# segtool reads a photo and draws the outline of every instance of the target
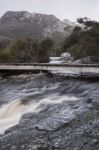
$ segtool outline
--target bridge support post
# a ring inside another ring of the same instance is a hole
[[[40,69],[40,75],[42,72],[42,66]]]

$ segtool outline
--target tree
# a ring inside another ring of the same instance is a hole
[[[63,46],[63,50],[68,51],[71,53],[75,60],[76,59],[77,59],[89,56],[94,57],[99,57],[99,23],[94,21],[89,20],[86,18],[82,18],[78,19],[78,20],[80,24],[81,23],[85,25],[86,26],[86,30],[77,29],[77,28],[73,30],[73,32],[69,37],[65,39]]]
[[[28,38],[26,39],[22,39],[14,41],[16,42],[11,43],[9,47],[5,49],[3,49],[3,50],[0,54],[0,60],[1,62],[5,62],[22,63],[35,63],[40,62],[40,63],[44,62],[48,62],[49,60],[49,56],[52,49],[54,42],[50,39],[46,39],[41,41],[30,39],[32,38]]]
[[[79,39],[79,35],[81,31],[81,28],[77,26],[77,28],[76,26],[73,30],[73,32],[69,37],[65,38],[64,42],[63,43],[62,48],[63,52],[67,52],[66,51],[68,52],[71,46],[75,45],[75,43],[76,45]]]
[[[53,40],[49,39],[44,39],[46,40],[42,40],[39,47],[38,54],[38,62],[41,63],[45,63],[49,62],[49,56],[51,52],[52,48],[54,44]]]
[[[11,48],[9,48],[13,56],[14,60],[14,62],[22,63],[27,62],[27,63],[34,62],[36,61],[37,55],[38,45],[38,41],[28,38],[29,39],[19,40],[18,40],[9,47]]]
[[[10,50],[8,49],[3,49],[0,53],[0,63],[9,63],[13,62],[13,57]]]
[[[79,18],[78,17],[77,22],[84,25],[88,28],[89,27],[94,27],[99,26],[99,23],[96,21],[91,20],[90,18],[85,17],[83,18]]]

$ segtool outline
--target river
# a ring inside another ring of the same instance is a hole
[[[49,76],[43,73],[38,74],[26,74],[14,75],[0,78],[0,150],[98,150],[99,148],[99,81],[88,81],[77,79],[69,79],[64,76],[55,75]]]

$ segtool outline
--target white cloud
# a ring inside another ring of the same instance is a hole
[[[99,6],[99,0],[0,0],[0,15],[1,15],[6,11],[11,10],[15,10],[19,11],[26,10],[32,12],[45,13],[49,14],[53,14],[60,18],[60,19],[64,19],[66,18],[72,20],[74,20],[79,17],[84,17],[86,16],[93,19],[98,20],[99,20],[98,14]]]

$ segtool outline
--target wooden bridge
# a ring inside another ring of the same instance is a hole
[[[65,73],[82,74],[88,74],[86,73],[92,74],[90,73],[95,74],[99,74],[99,64],[56,64],[40,63],[18,63],[14,64],[7,63],[3,64],[0,64],[0,72],[13,71],[15,72],[20,71],[27,71],[25,72],[38,70],[41,71],[54,71],[62,73],[64,72]]]

